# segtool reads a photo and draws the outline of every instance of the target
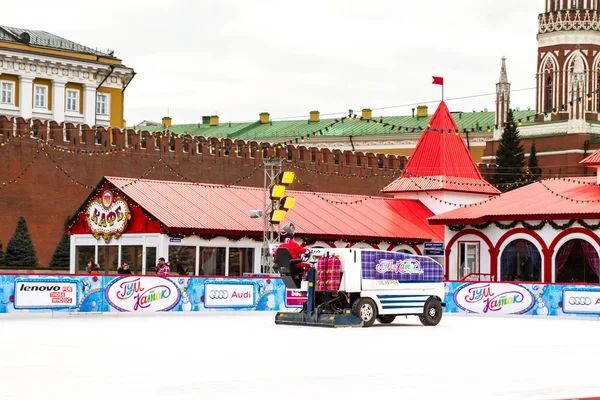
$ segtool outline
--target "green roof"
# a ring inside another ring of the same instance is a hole
[[[390,116],[380,117],[373,114],[372,119],[378,123],[338,118],[339,123],[335,123],[335,119],[322,119],[318,122],[309,122],[309,119],[303,120],[272,121],[263,125],[259,121],[243,123],[223,123],[218,126],[210,126],[206,124],[192,124],[172,125],[169,130],[177,134],[201,135],[207,137],[229,138],[234,139],[276,141],[282,139],[292,139],[310,136],[313,132],[318,138],[331,137],[346,137],[351,135],[356,137],[400,135],[408,129],[416,128],[416,132],[421,132],[418,128],[425,129],[433,115],[425,117],[399,116]],[[483,111],[481,112],[454,112],[452,115],[457,125],[461,130],[465,129],[486,132],[487,128],[494,128],[495,120],[495,112]],[[516,121],[522,120],[523,125],[535,123],[535,111],[528,110],[513,111],[513,115]],[[137,126],[132,128],[154,132],[164,131],[162,126]],[[530,123],[526,122],[528,117],[530,118]],[[383,124],[378,122],[383,118]],[[400,126],[402,131],[397,131]]]
[[[44,31],[24,29],[5,26],[0,26],[0,42],[16,43],[52,49],[70,51],[91,54],[104,57],[115,58],[113,52],[108,50],[102,51],[96,48],[91,48],[71,41],[50,33]]]

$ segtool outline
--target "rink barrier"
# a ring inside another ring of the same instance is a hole
[[[161,312],[246,311],[281,311],[300,308],[306,299],[305,293],[286,289],[281,279],[270,276],[218,277],[164,277],[141,275],[42,275],[0,274],[0,314],[59,312],[78,313]],[[445,313],[496,315],[565,316],[600,317],[600,285],[571,285],[532,283],[495,282],[464,282],[447,281],[445,285]]]

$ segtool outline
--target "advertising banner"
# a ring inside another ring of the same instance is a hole
[[[130,275],[114,276],[92,275],[22,275],[0,275],[0,313],[50,312],[54,311],[74,313],[139,312],[170,312],[233,311],[282,311],[297,307],[287,305],[286,290],[282,280],[267,277],[221,278],[186,277],[161,277],[153,275]]]
[[[129,312],[144,312],[168,311],[176,307],[179,302],[181,295],[180,291],[176,284],[169,279],[155,276],[128,276],[111,280],[106,287],[106,299],[110,306],[120,311]]]
[[[285,300],[286,307],[302,307],[304,303],[308,301],[308,295],[306,291],[302,291],[297,289],[288,290],[286,292],[286,302]]]
[[[251,282],[234,284],[226,282],[206,282],[204,292],[204,305],[208,308],[228,308],[233,307],[252,308],[254,304],[255,294],[255,285]]]
[[[307,293],[299,290],[287,290],[282,280],[268,277],[219,278],[189,277],[169,277],[128,275],[118,276],[88,275],[0,275],[0,313],[18,313],[65,312],[72,313],[143,312],[260,311],[282,311],[300,308],[307,299]],[[445,282],[445,313],[490,315],[565,316],[600,317],[600,285],[558,285],[554,284],[499,282]]]
[[[589,314],[600,315],[600,288],[565,288],[563,291],[563,300],[562,309],[564,313],[579,314]]]
[[[15,309],[47,308],[49,309],[66,308],[76,307],[77,302],[77,281],[70,279],[40,279],[16,278],[14,285],[14,305]]]
[[[540,316],[595,316],[600,317],[600,286],[584,285],[566,285],[535,283],[487,282],[445,282],[445,298],[446,306],[443,312],[452,313],[463,313],[487,315],[517,315]]]

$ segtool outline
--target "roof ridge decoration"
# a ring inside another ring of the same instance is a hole
[[[384,193],[402,192],[407,191],[415,192],[425,190],[412,182],[415,177],[440,177],[440,181],[436,188],[432,188],[430,184],[426,185],[428,190],[446,190],[492,194],[500,193],[497,189],[484,180],[466,145],[454,120],[445,102],[442,101],[435,112],[429,124],[420,139],[400,178],[389,185],[384,189]],[[478,182],[482,185],[478,188],[466,186],[461,187],[460,180]],[[460,182],[458,185],[448,185],[446,181]]]

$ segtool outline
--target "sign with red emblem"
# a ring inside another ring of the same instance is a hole
[[[90,231],[97,240],[102,237],[107,244],[113,237],[118,238],[124,232],[131,217],[130,211],[126,201],[122,198],[114,195],[111,190],[105,190],[101,195],[90,203],[86,210],[87,222]]]

